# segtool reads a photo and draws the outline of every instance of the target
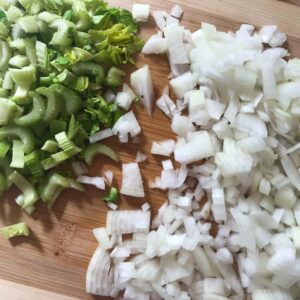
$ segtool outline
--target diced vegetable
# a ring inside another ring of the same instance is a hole
[[[1,231],[4,238],[8,240],[8,239],[19,236],[28,236],[30,235],[30,231],[26,223],[22,222],[23,223],[20,223],[12,225],[5,227],[2,228]]]

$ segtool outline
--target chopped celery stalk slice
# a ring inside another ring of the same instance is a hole
[[[57,76],[58,81],[61,83],[63,83],[67,85],[71,84],[75,81],[77,80],[76,76],[71,72],[66,69],[64,71]]]
[[[116,202],[118,198],[118,192],[117,188],[113,187],[111,187],[109,192],[103,199],[103,201],[108,203],[111,202]]]
[[[10,167],[15,168],[20,168],[20,169],[24,168],[24,147],[23,143],[19,140],[13,140],[12,156],[12,160],[10,166]]]
[[[69,86],[79,92],[83,92],[84,91],[88,88],[89,84],[89,77],[85,76],[78,76],[75,81],[71,84]]]
[[[95,157],[100,154],[107,156],[113,160],[117,162],[120,160],[119,155],[113,150],[109,147],[105,145],[101,144],[92,144],[88,146],[87,147],[83,154],[85,162],[89,165],[91,165]]]
[[[84,2],[79,0],[74,0],[73,2],[72,9],[74,13],[75,19],[77,19],[76,27],[78,30],[82,30],[84,31],[90,28],[91,26],[92,21],[90,16],[88,12]]]
[[[22,142],[24,146],[24,150],[25,154],[32,152],[35,146],[35,141],[34,137],[32,133],[29,129],[11,125],[12,126],[8,126],[0,128],[0,140],[9,139],[11,140],[15,138],[19,138]]]
[[[24,202],[22,206],[23,209],[30,207],[35,203],[37,202],[39,198],[38,194],[36,190],[21,174],[16,171],[14,171],[9,175],[8,179],[12,182],[22,191],[24,198]]]
[[[6,155],[7,154],[11,147],[9,143],[5,142],[0,142],[0,159],[3,159]]]
[[[79,62],[72,67],[72,72],[76,75],[78,75],[95,76],[99,78],[98,80],[100,80],[97,82],[101,83],[104,81],[105,77],[104,70],[102,66],[94,62]]]
[[[47,100],[46,110],[43,119],[45,122],[49,122],[57,118],[57,117],[62,110],[63,108],[63,104],[60,98],[58,97],[50,86],[50,88],[42,87],[37,88],[36,91],[37,93],[46,97],[47,97],[48,102]]]
[[[74,144],[68,137],[65,131],[60,133],[55,135],[55,139],[57,140],[59,147],[63,149],[65,153],[72,155],[74,152],[78,153],[82,150]]]
[[[13,5],[11,5],[8,9],[6,13],[8,20],[8,21],[13,23],[14,22],[23,16],[23,14],[22,10],[21,10],[17,7]]]
[[[4,98],[0,98],[0,126],[7,125],[10,121],[12,117],[18,109],[17,105],[12,101]]]
[[[7,89],[1,88],[0,89],[0,97],[6,98],[9,97],[9,91]]]
[[[27,33],[37,33],[39,30],[37,20],[35,16],[27,16],[20,18],[18,21],[18,23],[22,29],[24,31]]]
[[[51,153],[56,153],[59,148],[57,142],[50,140],[49,140],[45,142],[41,149],[41,150]]]
[[[42,69],[46,69],[47,68],[49,63],[48,56],[48,49],[46,44],[39,41],[36,41],[35,48],[36,50],[37,62]]]
[[[51,155],[51,157],[56,161],[54,162],[60,163],[65,161],[71,157],[72,155],[71,156],[66,153],[65,151],[62,151]]]
[[[77,93],[73,90],[61,84],[53,84],[51,87],[54,91],[60,95],[64,100],[65,108],[65,112],[67,116],[77,113],[80,110],[82,102],[81,98],[78,93]]]
[[[5,227],[2,228],[1,231],[4,238],[8,240],[8,239],[19,236],[28,236],[30,235],[30,231],[26,223],[25,222],[21,222],[21,223],[16,224]]]
[[[106,85],[112,88],[116,88],[122,85],[123,81],[123,77],[127,74],[124,71],[118,68],[114,67],[112,67],[108,72],[107,76],[105,80]]]
[[[17,55],[13,57],[9,60],[9,64],[14,67],[21,68],[29,65],[29,60],[26,56],[22,55]]]
[[[11,51],[9,46],[6,42],[2,41],[0,41],[0,71],[5,71],[8,65],[9,60],[11,56]],[[1,27],[0,29],[1,31]]]
[[[15,201],[18,205],[22,207],[22,206],[24,202],[24,197],[22,194],[18,196],[17,197],[15,200]],[[30,206],[32,207],[29,207],[25,209],[24,210],[30,215],[34,212],[36,208],[34,206]]]
[[[34,38],[29,38],[24,40],[25,46],[25,51],[28,58],[31,64],[35,66],[37,65],[37,56],[36,52],[35,43],[36,42]]]
[[[41,121],[44,115],[46,109],[46,105],[44,100],[36,93],[34,92],[30,92],[29,95],[33,100],[33,107],[31,111],[27,114],[15,119],[15,123],[20,126],[25,127],[26,127],[37,124],[40,120]]]
[[[36,150],[25,156],[25,165],[26,167],[35,178],[39,178],[44,175],[44,171],[40,162],[40,157],[38,152]]]
[[[64,189],[68,188],[72,188],[80,191],[84,191],[84,188],[77,182],[73,179],[71,178],[67,178],[57,173],[53,173],[47,180],[45,183],[40,186],[40,192],[42,200],[47,203],[49,208],[53,205],[59,195],[62,191]]]
[[[53,157],[50,157],[41,161],[41,164],[44,170],[47,170],[51,169],[56,166],[60,164],[60,162],[56,162]]]

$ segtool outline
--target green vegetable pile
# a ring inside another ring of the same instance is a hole
[[[83,190],[82,186],[72,178],[58,171],[55,167],[73,159],[85,159],[89,165],[96,154],[105,154],[117,161],[119,156],[107,146],[98,144],[89,145],[88,137],[102,129],[112,127],[123,113],[114,103],[108,103],[103,95],[109,91],[115,92],[121,85],[125,74],[118,66],[128,63],[133,63],[133,54],[141,50],[143,42],[136,34],[138,29],[137,24],[129,11],[119,8],[111,8],[101,0],[22,0],[14,1],[0,0],[0,193],[5,192],[13,183],[23,192],[15,201],[29,213],[33,213],[37,200],[42,199],[50,208],[63,189],[68,188]]]

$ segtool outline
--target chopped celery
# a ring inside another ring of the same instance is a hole
[[[128,62],[133,63],[133,53],[141,49],[142,42],[135,34],[137,30],[137,23],[130,12],[124,9],[109,7],[107,3],[101,0],[0,0],[0,146],[0,194],[14,183],[23,193],[15,201],[29,214],[34,211],[36,202],[44,192],[41,188],[38,193],[35,188],[45,180],[45,187],[51,190],[51,184],[57,184],[48,202],[49,208],[63,189],[68,187],[82,189],[76,181],[66,178],[66,184],[58,184],[62,177],[52,175],[49,170],[75,157],[83,157],[90,165],[96,154],[104,154],[116,161],[120,159],[113,150],[104,145],[88,145],[90,135],[105,128],[112,128],[117,120],[123,113],[114,102],[108,103],[102,95],[107,89],[116,90],[122,83],[125,72],[115,67]]]
[[[55,135],[55,139],[56,139],[60,148],[68,155],[74,155],[74,153],[78,154],[82,150],[78,147],[70,140],[65,132],[61,132],[61,133]]]
[[[103,201],[108,203],[111,202],[116,202],[118,198],[118,191],[115,187],[111,187],[109,192],[103,199]]]
[[[39,87],[36,91],[37,93],[46,97],[47,97],[47,101],[46,110],[44,114],[43,119],[45,122],[49,122],[57,118],[57,117],[62,110],[63,108],[63,104],[60,98],[58,97],[50,86],[50,88],[43,87]]]
[[[2,141],[4,142],[0,142],[0,159],[3,159],[4,158],[11,147],[9,143]]]
[[[58,149],[59,148],[57,143],[56,142],[51,140],[47,140],[43,146],[42,146],[41,150],[51,153],[56,153]]]
[[[35,145],[35,141],[34,137],[32,133],[29,129],[11,125],[12,126],[8,126],[0,128],[0,140],[6,139],[10,139],[19,138],[22,142],[24,146],[24,150],[25,154],[29,153],[30,152],[34,149]]]
[[[16,104],[10,100],[8,100],[4,98],[0,98],[0,126],[7,125],[10,121],[13,116],[17,110],[18,109]]]
[[[109,147],[105,145],[101,144],[91,144],[85,149],[83,154],[85,162],[89,165],[91,165],[96,155],[100,155],[99,154],[107,156],[113,160],[117,162],[120,160],[119,155],[113,150]]]
[[[123,81],[122,78],[127,74],[122,70],[121,70],[115,67],[112,67],[108,72],[105,83],[110,87],[115,88],[116,88],[122,85]]]
[[[21,169],[24,168],[24,147],[23,143],[19,140],[13,140],[12,156],[12,160],[10,166],[10,167],[15,168]]]
[[[40,192],[42,200],[46,203],[47,203],[50,209],[63,189],[72,188],[80,191],[84,191],[84,188],[72,178],[67,178],[57,173],[55,173],[50,175],[50,176],[45,182],[40,185]]]
[[[39,178],[44,175],[44,171],[41,164],[40,160],[40,156],[38,152],[39,151],[33,151],[25,156],[25,165],[26,167],[35,178]]]
[[[19,236],[28,236],[30,235],[30,231],[26,223],[23,222],[16,224],[1,228],[1,232],[4,238],[8,240],[8,239]]]
[[[9,175],[8,179],[12,182],[22,191],[24,198],[24,202],[22,206],[23,208],[27,208],[32,206],[34,203],[38,201],[39,197],[39,196],[36,190],[21,174],[16,171],[14,171]]]
[[[34,92],[30,92],[29,95],[33,100],[33,105],[32,109],[29,113],[18,118],[13,121],[18,125],[23,127],[27,127],[36,124],[42,120],[46,109],[46,105],[44,100],[36,93]]]

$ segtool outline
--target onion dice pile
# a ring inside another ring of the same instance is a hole
[[[177,136],[176,140],[158,141],[153,144],[151,154],[174,158],[181,166],[175,170],[171,159],[163,160],[161,176],[150,182],[150,187],[167,190],[167,200],[161,207],[149,228],[150,216],[147,204],[139,211],[109,211],[107,221],[107,228],[96,229],[94,233],[100,244],[91,261],[87,276],[87,292],[116,297],[122,292],[123,299],[172,299],[237,300],[248,299],[259,300],[300,299],[300,145],[299,141],[300,101],[300,58],[288,59],[289,52],[282,47],[287,37],[274,26],[265,26],[259,31],[254,31],[254,26],[245,24],[236,32],[218,32],[215,26],[203,23],[200,29],[192,33],[181,25],[178,19],[183,11],[176,5],[171,15],[157,10],[153,14],[160,31],[148,40],[144,48],[145,53],[167,53],[172,71],[170,84],[177,98],[174,103],[166,91],[155,104],[171,119],[171,128]],[[142,190],[140,178],[136,187],[131,186],[132,190]],[[133,233],[129,240],[121,239],[124,233]],[[132,164],[136,174],[140,177],[137,164]],[[152,91],[145,81],[143,88]],[[212,231],[212,224],[217,224],[216,232]],[[148,110],[152,105],[145,103]]]

